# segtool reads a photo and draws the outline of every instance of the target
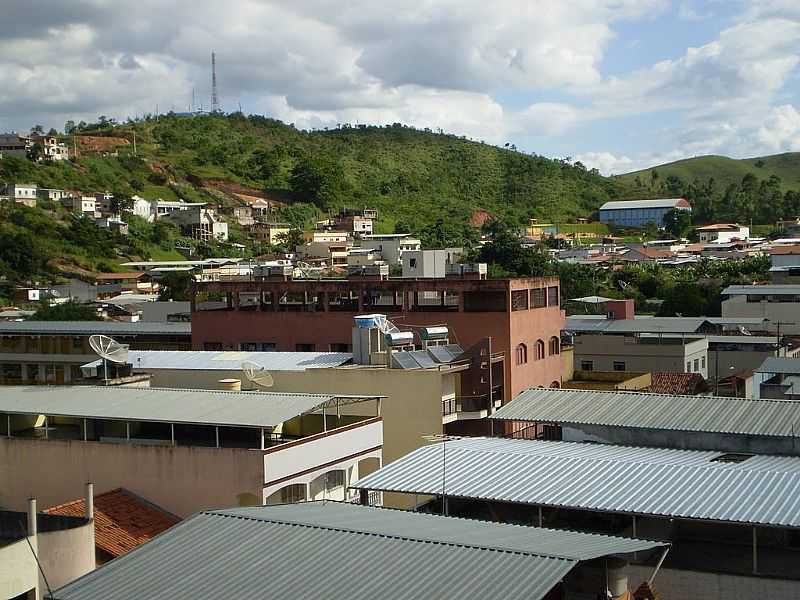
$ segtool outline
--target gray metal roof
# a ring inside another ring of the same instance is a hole
[[[228,426],[255,427],[271,427],[324,405],[334,403],[337,398],[350,402],[372,399],[372,397],[317,394],[258,392],[240,392],[145,388],[74,386],[3,386],[0,396],[0,413],[25,414],[39,414],[68,417]]]
[[[674,208],[682,198],[673,198],[671,199],[653,199],[641,200],[619,201],[612,201],[604,203],[599,210],[639,209],[654,208]]]
[[[565,331],[613,333],[617,334],[628,333],[684,333],[688,334],[695,333],[710,321],[703,317],[650,317],[631,319],[605,319],[587,318],[576,316],[566,317],[566,323],[564,327]]]
[[[22,321],[20,322],[0,322],[0,335],[73,335],[78,336],[100,334],[112,336],[117,335],[140,335],[187,336],[191,334],[191,323],[181,322],[169,322],[165,323],[145,322],[77,321]]]
[[[772,357],[768,357],[764,361],[755,371],[761,373],[800,374],[800,358]]]
[[[800,285],[794,284],[787,284],[783,285],[777,284],[775,285],[731,285],[722,290],[722,295],[800,295]]]
[[[757,456],[740,463],[711,462],[723,453],[610,446],[597,444],[480,438],[465,438],[420,448],[357,482],[354,487],[365,489],[437,495],[443,490],[443,465],[446,459],[445,491],[448,496],[597,511],[791,527],[800,527],[800,458]]]
[[[291,505],[199,513],[124,556],[109,563],[55,592],[56,600],[140,600],[164,600],[210,598],[217,600],[266,597],[331,598],[363,597],[380,599],[501,597],[511,600],[536,600],[543,597],[577,565],[579,560],[537,553],[531,550],[548,545],[547,538],[564,537],[558,547],[567,547],[574,534],[333,503],[306,503]],[[598,550],[638,547],[648,549],[660,544],[592,535],[600,540]]]
[[[128,354],[128,362],[138,370],[212,370],[241,371],[242,361],[255,362],[270,371],[303,371],[307,369],[337,367],[349,362],[352,358],[352,353],[322,352],[261,352],[239,351],[186,351],[130,350]],[[98,366],[102,364],[101,358],[84,366]]]
[[[800,437],[800,402],[760,400],[709,396],[687,396],[621,391],[595,391],[566,389],[534,388],[523,392],[492,415],[492,419],[566,423],[680,431],[707,432],[759,436],[784,437]]]

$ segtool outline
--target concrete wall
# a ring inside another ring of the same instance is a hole
[[[800,598],[800,581],[785,580],[770,578],[717,574],[664,568],[660,570],[653,584],[663,599],[739,600],[758,600]],[[646,566],[628,565],[626,569],[632,582],[646,580],[652,575],[653,567]]]
[[[27,542],[24,538],[9,545],[0,547],[0,600],[7,600],[32,590],[36,590],[38,585],[38,570]]]
[[[442,397],[454,393],[454,374],[432,370],[408,370],[377,368],[345,368],[332,369],[310,369],[306,371],[273,371],[274,386],[268,391],[366,395],[382,395],[387,397],[381,402],[381,415],[383,419],[383,463],[390,462],[425,444],[420,436],[442,432]],[[222,371],[152,370],[151,386],[190,389],[217,389],[219,379],[242,376],[240,371]],[[363,414],[365,406],[358,404],[353,407]],[[242,389],[252,389],[245,380]]]
[[[94,570],[95,566],[95,539],[94,520],[85,525],[69,529],[47,532],[38,534],[38,545],[39,559],[51,589],[55,590]],[[40,588],[43,596],[46,591],[44,580],[40,578]]]
[[[36,497],[41,507],[48,507],[83,497],[83,482],[94,481],[96,494],[100,494],[118,487],[124,487],[175,514],[184,517],[203,509],[244,505],[260,500],[263,483],[263,455],[262,451],[222,448],[168,447],[76,441],[3,438],[0,442],[0,491],[0,505],[12,510],[26,510],[27,498]]]
[[[691,372],[697,372],[705,378],[708,377],[708,355],[707,350],[708,342],[704,339],[687,341],[683,343],[672,343],[673,338],[663,344],[655,343],[639,343],[639,339],[618,335],[589,335],[576,335],[574,350],[574,362],[576,370],[580,370],[582,361],[591,360],[595,371],[614,371],[614,362],[625,362],[625,371],[644,372],[687,372],[686,363],[691,361],[692,367]],[[694,359],[698,360],[698,369],[694,371]]]
[[[798,316],[800,312],[800,303],[784,302],[767,302],[766,300],[758,302],[747,302],[747,296],[734,296],[722,302],[722,317],[744,317],[767,318],[773,323],[765,323],[762,327],[772,333],[776,333],[776,322],[793,323],[795,325],[781,325],[781,334],[800,334],[800,320]]]

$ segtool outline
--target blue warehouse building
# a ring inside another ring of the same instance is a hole
[[[691,206],[687,200],[682,198],[675,198],[671,199],[659,199],[628,201],[617,201],[607,202],[599,208],[599,220],[603,223],[623,227],[642,227],[650,223],[654,223],[659,227],[664,227],[663,218],[666,213],[673,209],[680,209],[691,211]]]

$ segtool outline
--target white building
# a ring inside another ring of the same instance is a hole
[[[74,197],[67,197],[62,200],[66,207],[74,213],[94,217],[96,214],[96,200],[94,196],[76,196]]]
[[[35,207],[38,193],[38,188],[36,184],[29,184],[13,183],[5,185],[5,196],[16,203],[31,207]]]
[[[729,224],[714,224],[695,228],[700,242],[705,243],[715,243],[722,244],[731,242],[737,240],[745,240],[749,239],[750,235],[749,227],[737,224]]]
[[[726,288],[722,291],[722,318],[759,318],[765,320],[763,330],[782,335],[800,335],[800,285],[794,284],[775,284],[773,285],[733,285]]]
[[[44,160],[59,161],[68,159],[68,149],[66,145],[59,142],[57,138],[53,136],[34,134],[30,136],[34,143],[40,144],[42,148],[42,159]]]
[[[448,265],[456,263],[463,252],[463,248],[446,248],[448,249],[424,250],[411,250],[402,252],[402,276],[413,278],[445,278]]]
[[[374,234],[376,235],[362,235],[361,248],[370,248],[378,250],[381,254],[386,262],[391,265],[402,265],[402,256],[404,252],[421,250],[421,240],[411,237],[411,234]]]
[[[213,210],[205,208],[205,204],[197,203],[171,203],[166,207],[160,200],[157,204],[158,211],[164,209],[170,211],[160,214],[156,218],[166,218],[177,225],[181,230],[182,234],[194,239],[206,241],[214,240],[223,241],[228,240],[228,224],[219,218]],[[176,208],[172,205],[180,205],[185,204],[185,207]]]

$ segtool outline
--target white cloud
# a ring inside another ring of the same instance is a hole
[[[793,106],[788,104],[774,108],[756,133],[756,138],[762,145],[765,152],[780,152],[800,150],[800,112]]]

